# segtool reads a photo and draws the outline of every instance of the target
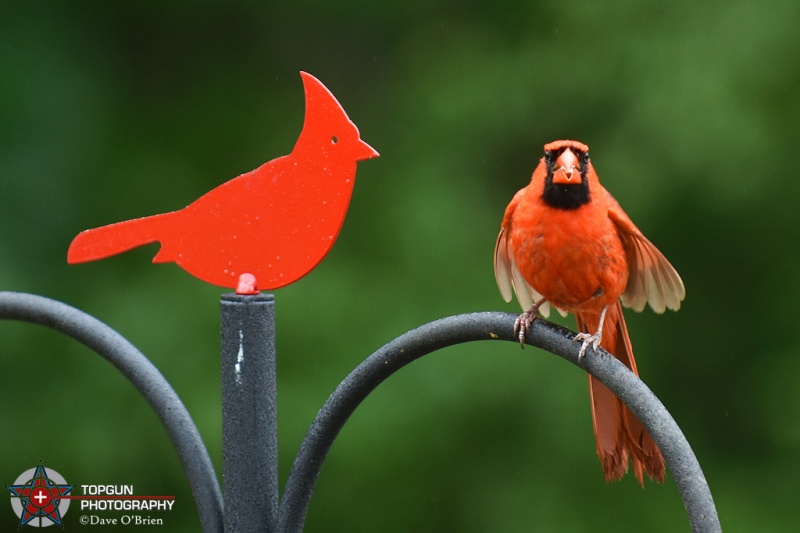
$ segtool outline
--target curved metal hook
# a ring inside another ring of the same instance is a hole
[[[507,313],[472,313],[445,318],[426,324],[395,339],[371,355],[350,373],[323,405],[301,446],[291,471],[280,506],[278,530],[284,532],[302,532],[309,502],[324,459],[341,428],[363,399],[383,381],[404,366],[420,357],[447,346],[478,340],[497,340],[518,341],[513,332],[514,315]],[[122,336],[98,320],[68,305],[36,295],[0,291],[0,319],[22,320],[52,328],[80,341],[116,366],[146,398],[163,423],[178,453],[190,484],[204,531],[219,531],[223,529],[222,494],[207,451],[192,420],[176,393],[149,360]],[[721,531],[716,509],[705,477],[687,441],[671,416],[653,393],[618,360],[603,350],[587,353],[583,359],[578,359],[578,345],[571,340],[574,334],[565,328],[537,319],[530,329],[526,342],[560,356],[595,376],[608,387],[633,411],[657,442],[672,472],[686,508],[693,531],[705,533]]]
[[[317,415],[299,450],[287,481],[279,513],[279,531],[285,533],[302,531],[310,499],[324,459],[343,425],[365,397],[383,381],[408,363],[439,349],[456,344],[479,340],[502,340],[518,342],[513,330],[516,314],[484,312],[459,315],[428,323],[393,340],[371,355],[347,376],[330,396]],[[541,348],[564,358],[595,376],[617,395],[641,421],[659,446],[678,486],[694,532],[715,533],[721,529],[711,493],[700,466],[687,441],[672,417],[649,388],[613,356],[602,350],[597,353],[590,351],[582,359],[578,359],[579,344],[571,342],[575,334],[565,328],[537,319],[528,332],[526,343]]]
[[[178,396],[163,376],[145,356],[120,334],[95,318],[64,303],[32,294],[0,291],[0,318],[30,322],[54,329],[79,341],[113,364],[142,394],[159,417],[175,447],[189,481],[204,532],[222,531],[222,496],[219,484],[207,450],[192,419]]]

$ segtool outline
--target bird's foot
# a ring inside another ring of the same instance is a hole
[[[521,314],[519,315],[514,324],[514,333],[517,334],[522,349],[524,349],[526,334],[534,320],[539,316],[539,307],[547,300],[541,299],[540,301],[536,302],[529,308]]]
[[[581,340],[582,342],[578,357],[579,362],[585,355],[585,352],[590,344],[596,352],[602,340],[602,336],[603,326],[607,311],[607,305],[601,311],[598,323],[597,331],[593,334],[583,332],[579,333],[574,337],[573,341]]]
[[[594,334],[578,333],[573,339],[573,341],[583,341],[578,355],[578,359],[581,360],[585,355],[587,348],[591,345],[595,352],[598,348],[602,339],[602,335],[600,331]]]

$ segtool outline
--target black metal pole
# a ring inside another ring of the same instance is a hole
[[[274,297],[270,294],[245,295],[225,294],[221,299],[222,390],[224,528],[227,533],[275,531],[278,514],[278,467],[275,320]]]

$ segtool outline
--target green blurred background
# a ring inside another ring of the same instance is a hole
[[[277,293],[281,484],[315,412],[343,377],[373,350],[409,329],[443,316],[482,310],[519,311],[516,304],[504,304],[494,283],[491,252],[503,212],[514,192],[526,184],[546,141],[570,137],[588,143],[601,180],[682,274],[689,294],[679,314],[627,313],[641,373],[683,429],[705,470],[725,531],[793,531],[800,520],[800,398],[796,390],[800,353],[797,326],[800,289],[797,147],[800,142],[800,4],[796,0],[635,2],[383,2],[178,3],[174,2],[4,2],[0,7],[0,288],[61,299],[105,321],[141,349],[173,384],[198,425],[219,472],[221,468],[218,289],[193,279],[174,265],[149,265],[156,245],[93,264],[67,266],[67,244],[81,229],[183,207],[210,188],[291,150],[304,118],[300,69],[313,73],[331,89],[381,158],[360,164],[351,207],[336,247],[314,272]],[[673,480],[641,489],[630,474],[621,483],[605,484],[595,452],[585,376],[554,355],[504,342],[453,347],[415,362],[381,386],[354,414],[328,456],[310,508],[306,531],[465,532],[508,531],[688,531],[688,522]],[[37,326],[7,322],[0,325],[0,383],[5,399],[0,415],[0,476],[6,485],[41,459],[75,484],[133,484],[138,494],[174,494],[178,498],[164,531],[198,531],[196,510],[175,452],[148,405],[111,366],[78,343]],[[15,527],[10,505],[2,504],[0,528]],[[65,518],[69,530],[80,530],[75,507]]]

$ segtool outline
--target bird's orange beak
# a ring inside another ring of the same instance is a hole
[[[556,162],[556,169],[553,175],[553,184],[581,184],[581,173],[578,159],[568,147],[559,157]]]
[[[357,161],[369,159],[378,157],[379,153],[367,143],[359,139],[355,154],[355,160]]]

